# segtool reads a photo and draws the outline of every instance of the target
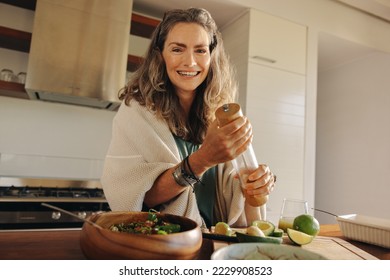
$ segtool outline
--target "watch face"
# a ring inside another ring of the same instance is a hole
[[[185,168],[181,168],[182,175],[186,182],[187,182],[187,186],[188,184],[192,186],[193,185],[199,181],[193,177],[195,176],[191,176],[193,175],[187,173],[184,169]]]
[[[189,186],[190,184],[188,180],[185,176],[184,174],[185,174],[181,165],[180,165],[176,167],[176,168],[172,174],[174,178],[174,179],[178,185],[185,187],[185,186]]]

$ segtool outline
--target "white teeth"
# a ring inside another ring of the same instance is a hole
[[[199,73],[197,72],[190,72],[178,71],[179,74],[185,76],[195,76]]]

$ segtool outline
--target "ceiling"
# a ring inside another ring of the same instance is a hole
[[[134,11],[158,18],[162,18],[165,11],[176,8],[202,7],[209,11],[219,27],[222,27],[242,14],[247,8],[244,3],[246,1],[240,1],[234,2],[223,0],[162,0],[158,1],[154,0],[133,0],[134,6]],[[324,33],[319,34],[318,67],[318,71],[324,71],[352,61],[375,52],[376,50]],[[366,13],[384,20],[390,22],[390,0],[334,0],[362,11]]]
[[[364,12],[385,20],[390,22],[390,0],[336,0],[342,3],[346,4],[352,7],[360,10]]]
[[[324,33],[320,33],[318,41],[318,72],[323,72],[354,61],[367,56],[375,52],[378,52],[378,50],[365,46],[328,34]]]
[[[177,8],[202,7],[207,9],[211,13],[217,24],[221,27],[242,13],[246,9],[248,5],[244,5],[246,1],[212,0],[162,0],[158,1],[154,0],[133,0],[135,11],[159,18],[161,18],[166,10]],[[390,22],[390,0],[333,0],[362,11],[366,13],[384,20]]]
[[[158,18],[162,18],[165,11],[172,9],[183,9],[193,7],[199,7],[207,9],[210,13],[214,19],[217,24],[220,28],[230,21],[237,17],[248,8],[229,1],[223,0],[162,0],[158,1],[154,0],[133,0],[133,9],[134,11]]]

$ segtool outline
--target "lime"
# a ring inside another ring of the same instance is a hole
[[[272,223],[268,221],[261,220],[257,220],[252,222],[252,226],[256,226],[263,231],[263,232],[265,236],[271,236],[275,229],[275,225]]]
[[[231,236],[233,232],[228,224],[224,222],[219,222],[215,225],[214,232],[216,234],[224,235],[228,236]]]
[[[290,240],[294,243],[298,245],[305,245],[311,243],[315,237],[316,236],[309,235],[303,232],[302,232],[288,228],[287,230],[287,234]]]
[[[294,220],[293,225],[293,229],[307,234],[312,236],[316,236],[319,233],[320,229],[320,225],[316,218],[308,214],[304,214],[297,216]]]

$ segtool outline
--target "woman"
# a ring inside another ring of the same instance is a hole
[[[145,60],[126,87],[120,94],[120,98],[123,102],[113,122],[113,133],[101,180],[106,196],[112,210],[128,210],[137,211],[153,208],[162,212],[189,217],[204,227],[209,227],[222,220],[232,226],[246,226],[254,219],[261,219],[260,208],[251,206],[246,203],[238,180],[230,161],[242,153],[250,145],[252,138],[252,128],[247,118],[242,117],[220,128],[214,115],[217,108],[226,103],[234,101],[236,90],[233,73],[224,50],[221,36],[214,21],[206,10],[193,8],[186,10],[174,10],[167,12],[154,33]],[[266,165],[262,165],[250,175],[251,184],[247,182],[248,194],[268,195],[274,185],[274,176]]]

